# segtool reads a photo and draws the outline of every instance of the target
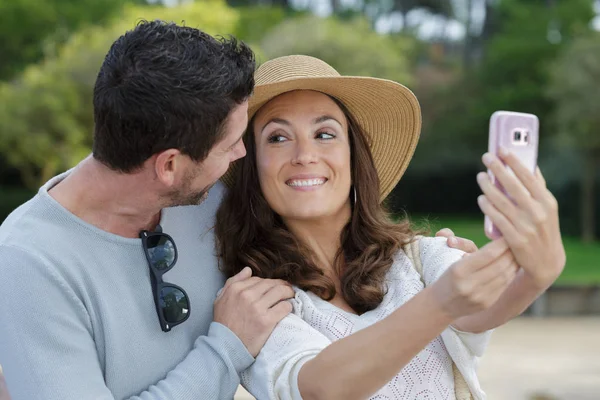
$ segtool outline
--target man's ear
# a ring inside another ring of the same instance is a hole
[[[176,149],[168,149],[157,154],[154,164],[155,172],[158,180],[167,187],[171,187],[177,182],[177,178],[181,171],[178,171],[183,167],[182,162],[182,155],[180,151]]]

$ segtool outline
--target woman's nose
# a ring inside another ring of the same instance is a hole
[[[314,143],[310,140],[305,139],[303,140],[297,140],[297,142],[294,157],[292,160],[292,164],[297,165],[305,165],[317,162],[318,158],[317,150]]]

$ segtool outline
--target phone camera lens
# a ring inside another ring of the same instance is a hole
[[[522,134],[520,130],[516,130],[514,133],[514,139],[516,142],[520,142],[522,137]]]

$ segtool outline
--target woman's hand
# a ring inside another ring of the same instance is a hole
[[[505,240],[501,238],[484,246],[479,250],[462,259],[451,266],[431,287],[437,301],[444,313],[454,320],[458,318],[485,310],[492,306],[500,297],[513,280],[518,269],[514,257]]]
[[[448,228],[443,228],[434,235],[437,237],[443,237],[447,238],[447,244],[449,247],[457,249],[465,252],[465,256],[478,250],[477,245],[471,240],[455,236],[454,232]]]
[[[514,255],[516,261],[535,286],[543,290],[550,286],[558,277],[564,268],[566,257],[559,226],[558,207],[556,199],[546,187],[545,181],[538,167],[535,176],[520,162],[516,156],[501,149],[500,159],[487,152],[483,157],[483,162],[495,176],[504,188],[510,199],[492,183],[487,173],[482,172],[476,177],[484,194],[477,199],[481,209],[497,227]],[[514,175],[506,168],[503,162],[513,171]]]

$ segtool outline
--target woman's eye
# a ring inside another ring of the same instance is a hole
[[[333,139],[336,137],[333,133],[325,132],[327,131],[322,131],[317,133],[317,138],[319,139],[328,140]]]
[[[278,134],[274,134],[268,137],[268,143],[279,143],[283,142],[287,140],[284,136]]]

